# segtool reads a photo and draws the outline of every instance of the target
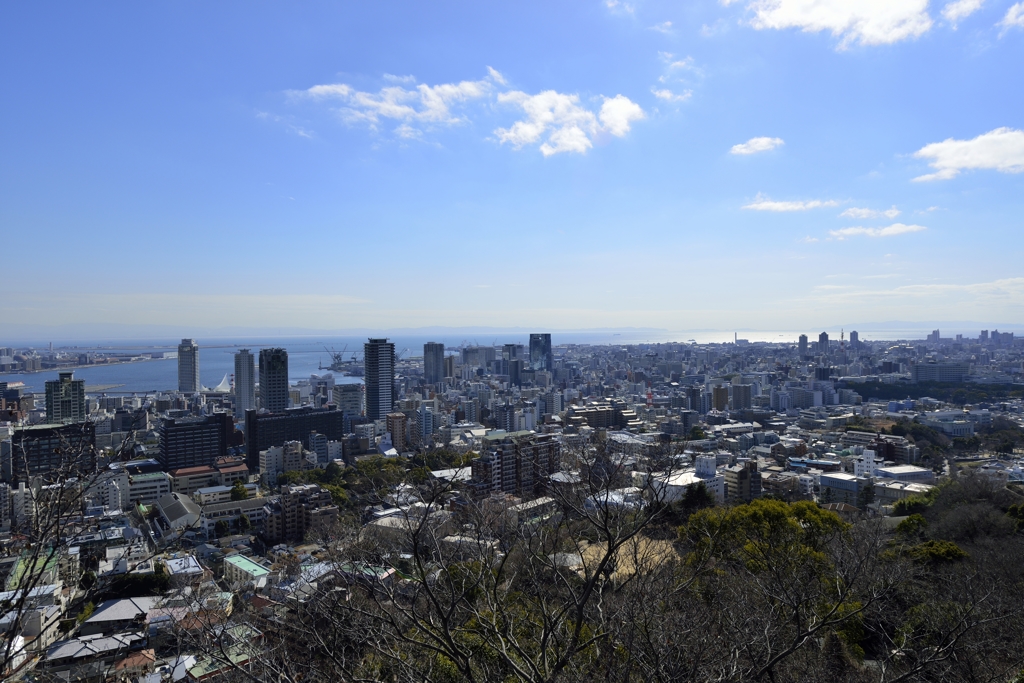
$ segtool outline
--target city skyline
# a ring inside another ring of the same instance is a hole
[[[8,227],[8,294],[0,304],[0,333],[25,326],[126,324],[213,328],[274,326],[310,330],[479,325],[569,329],[623,327],[801,329],[850,320],[983,321],[989,326],[1017,318],[1024,297],[1019,230],[1024,207],[1024,95],[1015,87],[1024,52],[1019,3],[928,3],[894,0],[886,13],[867,3],[770,3],[593,2],[468,8],[320,6],[247,8],[242,21],[234,4],[206,9],[201,21],[183,6],[68,8],[54,16],[33,5],[3,8],[6,107],[1,108],[0,217]],[[270,295],[238,288],[250,273],[311,260],[343,259],[345,277],[324,280],[311,295],[300,277],[281,282]],[[422,256],[447,248],[459,282],[451,297],[409,298],[410,279],[422,277]],[[47,238],[46,265],[90,285],[74,290],[37,280],[36,243]],[[497,280],[479,265],[518,248],[529,258],[514,259],[514,281]],[[374,259],[345,259],[347,253],[369,254],[380,241],[391,244],[385,278]],[[551,295],[558,281],[587,288],[596,304]]]

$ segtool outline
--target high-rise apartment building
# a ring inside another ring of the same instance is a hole
[[[798,347],[800,357],[804,357],[807,355],[808,347],[808,338],[806,334],[802,334],[799,336]]]
[[[762,475],[757,470],[756,462],[750,462],[725,469],[725,492],[728,501],[736,503],[748,503],[752,500],[760,497],[762,492]]]
[[[255,390],[255,373],[254,358],[249,349],[240,349],[234,356],[234,368],[235,416],[243,419],[246,410],[256,409]]]
[[[281,412],[288,408],[289,400],[288,361],[288,355],[286,350],[282,348],[269,348],[260,350],[259,364],[260,403],[263,408],[273,413]]]
[[[852,349],[856,349],[860,347],[859,335],[857,331],[851,331],[850,336],[850,346]]]
[[[752,405],[752,384],[732,384],[732,406],[733,410],[751,409]]]
[[[337,519],[340,510],[333,502],[331,494],[315,484],[282,486],[279,500],[270,506],[270,512],[265,521],[265,534],[269,542],[274,543],[286,540],[301,542],[307,531]]]
[[[830,351],[829,336],[827,332],[823,332],[819,335],[818,344],[818,353],[824,355],[828,355]]]
[[[454,355],[444,357],[443,362],[443,370],[445,378],[451,378],[455,377],[455,361],[456,359]]]
[[[712,390],[712,405],[715,410],[722,411],[728,407],[729,399],[729,387],[721,386],[715,386]]]
[[[424,346],[423,356],[424,358],[424,380],[426,384],[436,384],[442,382],[444,378],[444,343],[428,342]]]
[[[370,338],[364,346],[364,379],[366,395],[366,417],[372,420],[382,420],[393,409],[394,395],[395,352],[393,343],[388,342],[386,338],[380,339]]]
[[[178,390],[184,393],[193,394],[201,391],[199,372],[199,347],[194,339],[183,339],[178,347]]]
[[[45,382],[46,401],[46,421],[51,424],[66,424],[86,421],[85,384],[84,380],[75,380],[72,372],[60,372],[58,380],[50,380]]]
[[[500,434],[484,438],[482,456],[472,461],[472,480],[470,484],[471,495],[478,499],[496,493],[511,493],[515,495],[534,494],[541,489],[550,475],[560,470],[560,445],[554,435],[518,435]]]
[[[407,416],[401,412],[394,412],[386,414],[386,428],[391,437],[393,447],[400,453],[408,450],[407,433]]]
[[[530,369],[535,370],[553,371],[553,358],[551,342],[551,335],[548,333],[535,333],[530,335],[529,342],[529,355]]]

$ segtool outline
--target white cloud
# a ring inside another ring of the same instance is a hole
[[[850,208],[842,212],[839,216],[860,219],[873,219],[885,217],[890,219],[900,215],[901,211],[894,206],[892,208],[883,211],[864,208]]]
[[[629,132],[633,121],[641,120],[646,117],[641,107],[624,96],[620,94],[612,98],[605,98],[599,113],[599,118],[605,130],[617,137],[623,137]]]
[[[374,127],[383,119],[391,119],[408,124],[414,122],[439,125],[452,125],[463,122],[462,118],[453,112],[453,107],[459,104],[488,96],[492,93],[495,84],[505,81],[498,72],[489,68],[489,76],[483,80],[433,85],[420,84],[411,89],[398,85],[386,86],[376,93],[358,91],[347,84],[335,84],[315,85],[302,93],[316,100],[341,100],[342,106],[336,111],[348,122],[362,122]],[[413,77],[392,77],[388,80],[405,83]]]
[[[730,150],[730,153],[736,155],[748,155],[771,150],[783,145],[784,141],[780,138],[764,137],[755,137],[744,143],[733,145]]]
[[[701,70],[695,64],[693,57],[689,56],[680,59],[676,59],[676,55],[668,52],[660,51],[659,56],[666,65],[669,71],[676,70],[687,70],[695,72],[701,76]]]
[[[753,202],[742,207],[744,209],[761,211],[780,212],[788,212],[803,211],[818,208],[838,206],[838,202],[834,200],[785,201],[774,201],[767,197],[759,193],[755,198]]]
[[[525,119],[517,121],[509,128],[500,128],[494,131],[500,143],[508,143],[517,149],[537,142],[546,136],[546,140],[540,145],[540,150],[546,157],[561,152],[585,153],[592,145],[592,138],[602,132],[621,137],[629,132],[632,122],[644,118],[645,114],[639,106],[624,96],[618,95],[613,98],[605,98],[599,113],[595,114],[580,104],[578,95],[558,93],[552,89],[535,95],[530,95],[519,90],[498,94],[498,102],[520,107],[526,115]]]
[[[798,28],[805,32],[829,31],[840,40],[839,48],[843,49],[854,43],[865,45],[890,44],[920,36],[931,28],[932,20],[927,12],[928,0],[754,0],[747,7],[755,13],[751,24],[756,30]]]
[[[501,88],[508,83],[501,73],[488,66],[488,75],[480,80],[435,85],[419,84],[408,88],[400,84],[416,82],[413,76],[385,76],[386,80],[401,85],[389,85],[374,93],[360,91],[345,83],[317,85],[291,95],[331,104],[338,115],[346,122],[366,125],[375,131],[389,121],[398,124],[392,129],[396,138],[406,140],[423,140],[425,133],[442,126],[452,126],[466,121],[465,105],[473,101],[494,102],[516,106],[527,115],[506,128],[498,128],[494,132],[501,144],[508,143],[516,149],[529,144],[540,143],[540,151],[546,156],[562,152],[584,153],[592,147],[595,137],[605,135],[623,137],[631,130],[632,124],[646,116],[642,108],[626,96],[602,97],[600,107],[594,110],[580,103],[579,96],[550,90],[534,95],[521,91]]]
[[[689,100],[692,96],[692,90],[686,90],[678,94],[668,89],[660,89],[652,88],[652,93],[658,98],[670,102],[679,102]]]
[[[407,84],[412,84],[416,82],[416,78],[412,75],[400,76],[385,73],[383,77],[386,81],[394,83]]]
[[[506,86],[507,82],[503,75],[492,67],[488,66],[488,73],[490,78],[497,83]]]
[[[1024,2],[1018,2],[1010,7],[999,25],[1003,26],[1004,29],[1017,28],[1024,28]]]
[[[855,236],[882,237],[888,237],[903,234],[923,231],[927,229],[925,226],[915,225],[908,225],[900,223],[896,223],[883,228],[853,227],[844,228],[836,230],[832,230],[828,233],[834,238],[840,240]]]
[[[959,21],[971,15],[982,7],[984,0],[956,0],[945,5],[941,12],[943,16],[955,29]]]
[[[1024,131],[1003,127],[978,136],[970,140],[958,140],[950,138],[940,142],[929,144],[914,153],[914,157],[932,160],[928,163],[937,172],[916,177],[914,181],[948,180],[956,177],[962,170],[979,169],[992,169],[1005,173],[1017,173],[1024,172]]]
[[[650,27],[648,27],[652,30],[660,32],[666,34],[672,34],[672,21],[665,21],[660,23]]]
[[[605,4],[607,8],[613,11],[622,11],[632,15],[636,9],[632,4],[618,0],[605,0]]]
[[[806,236],[800,240],[799,241],[799,242],[806,243],[815,243],[819,241],[819,239],[814,237],[808,236]]]
[[[291,123],[287,118],[266,112],[256,112],[256,117],[262,120],[283,124],[287,130],[301,137],[312,139],[314,136],[312,132],[300,126]]]

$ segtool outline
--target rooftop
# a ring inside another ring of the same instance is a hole
[[[225,564],[230,564],[247,573],[256,577],[268,575],[269,570],[249,558],[239,555],[233,555],[224,560]]]

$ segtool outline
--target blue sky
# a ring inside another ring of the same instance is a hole
[[[527,3],[6,3],[0,7],[0,257],[5,293],[0,299],[0,327],[90,323],[338,329],[490,325],[563,329],[620,327],[796,329],[881,320],[1019,321],[1024,297],[1021,230],[1024,219],[1024,3],[990,0],[927,3],[920,0],[734,0],[730,2],[581,1]]]

